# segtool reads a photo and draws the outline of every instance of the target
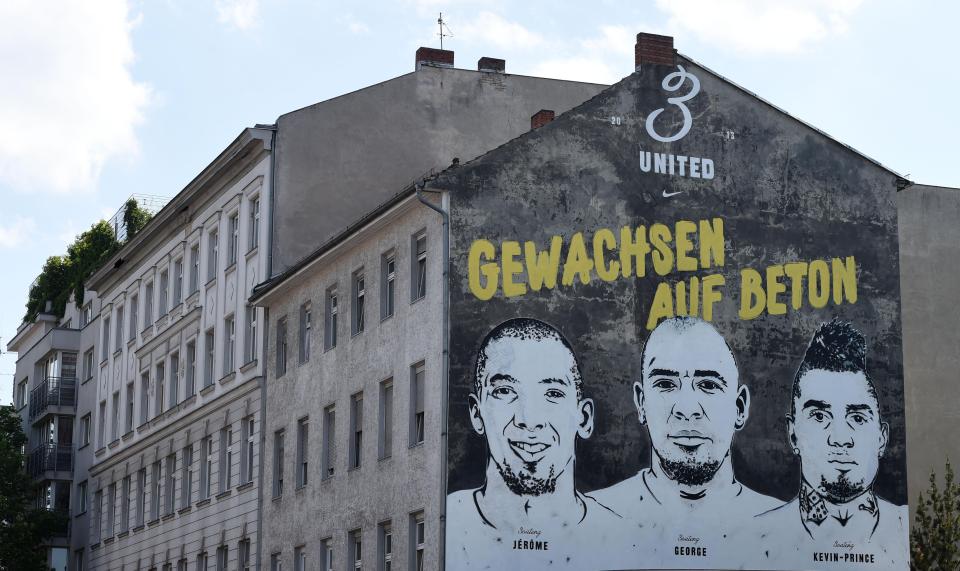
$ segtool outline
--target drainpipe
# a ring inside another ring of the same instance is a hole
[[[447,487],[447,455],[449,355],[449,211],[438,207],[426,199],[422,194],[425,184],[423,180],[415,185],[417,197],[419,201],[442,216],[442,244],[443,283],[442,288],[442,356],[441,407],[441,433],[440,450],[441,460],[439,518],[440,523],[438,549],[439,569],[443,571],[445,567],[446,503]],[[449,206],[448,193],[442,193],[442,203],[448,210]]]

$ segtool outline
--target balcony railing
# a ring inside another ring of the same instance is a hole
[[[72,471],[74,454],[72,446],[66,445],[46,444],[35,449],[29,454],[27,469],[31,477],[36,477],[47,471],[60,471],[67,472]]]
[[[76,406],[76,379],[72,377],[48,377],[30,393],[30,419],[33,420],[51,406]]]

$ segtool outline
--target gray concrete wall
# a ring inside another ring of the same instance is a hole
[[[353,569],[347,550],[348,532],[360,528],[363,539],[363,569],[374,569],[379,524],[390,519],[393,527],[393,570],[408,569],[409,514],[423,510],[426,524],[426,569],[438,568],[440,469],[441,296],[441,218],[411,197],[382,221],[371,225],[308,267],[261,302],[268,307],[270,337],[267,352],[267,420],[266,424],[262,569],[268,568],[271,555],[277,554],[286,569],[293,569],[294,548],[304,546],[309,569],[321,569],[321,540],[332,538],[335,569]],[[425,443],[409,446],[411,364],[425,362]],[[393,377],[394,387],[393,444],[391,457],[378,460],[378,423],[381,381]],[[426,228],[427,244],[427,296],[411,303],[411,236]],[[383,321],[380,317],[380,255],[392,250],[396,253],[396,313]],[[352,305],[349,294],[352,274],[362,267],[366,278],[366,326],[364,332],[351,336]],[[363,439],[360,468],[349,468],[351,396],[363,391]],[[335,405],[334,476],[323,479],[321,457],[325,438],[323,412],[329,405]],[[325,294],[335,284],[339,293],[339,322],[336,348],[325,350]],[[297,421],[304,418],[309,422],[307,485],[296,486]],[[300,364],[298,351],[300,308],[308,300],[313,306],[310,359]],[[284,429],[284,484],[282,497],[274,498],[274,433]],[[287,318],[287,372],[277,378],[277,320]]]
[[[960,441],[955,437],[960,417],[960,401],[956,388],[960,375],[960,305],[956,302],[960,287],[960,223],[960,189],[915,185],[898,193],[903,339],[909,497],[912,512],[919,493],[928,489],[930,471],[935,470],[942,481],[947,458],[960,468]]]
[[[529,130],[531,116],[541,109],[551,109],[561,114],[600,92],[606,86],[515,75],[425,66],[414,72],[282,116],[278,119],[276,186],[272,272],[275,276],[311,252],[367,212],[382,203],[429,170],[446,168],[456,156],[463,163]]]

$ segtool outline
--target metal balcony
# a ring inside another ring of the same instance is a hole
[[[73,468],[74,453],[72,445],[65,445],[47,444],[34,449],[29,455],[27,462],[27,470],[30,476],[35,478],[46,472],[72,472]]]
[[[31,422],[51,407],[74,407],[76,403],[77,383],[75,377],[48,377],[31,392],[29,415]]]

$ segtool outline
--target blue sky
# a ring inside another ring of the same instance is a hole
[[[960,54],[955,22],[960,21],[960,3],[853,0],[596,0],[589,2],[466,0],[399,0],[392,2],[308,2],[304,0],[100,0],[96,2],[5,0],[0,5],[0,256],[6,263],[5,279],[0,282],[0,340],[4,349],[23,316],[27,290],[47,256],[63,253],[71,239],[98,219],[110,217],[132,193],[174,196],[246,126],[272,122],[282,113],[412,71],[416,47],[438,45],[436,19],[441,10],[452,34],[444,46],[455,51],[457,67],[473,68],[481,55],[507,59],[507,72],[611,83],[632,72],[634,36],[640,30],[673,35],[678,50],[917,182],[960,187],[952,140],[960,128],[960,109],[953,103],[960,86],[953,58]],[[0,355],[0,403],[11,402],[15,354]]]

